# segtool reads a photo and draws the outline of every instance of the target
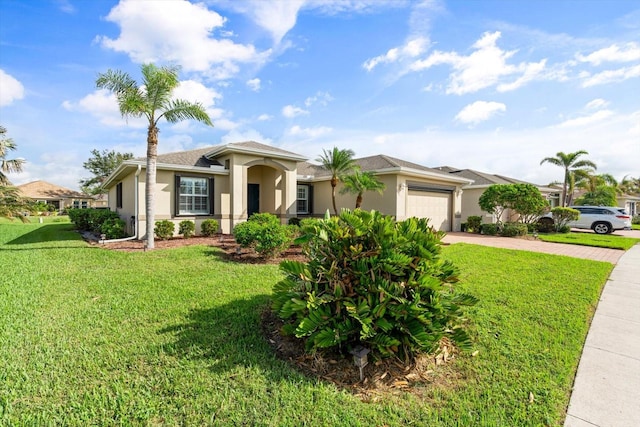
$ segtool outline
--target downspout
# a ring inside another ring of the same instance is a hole
[[[134,240],[138,240],[139,220],[139,188],[139,176],[141,172],[141,165],[138,163],[137,168],[135,175],[135,181],[134,204],[135,221],[134,228],[134,236],[119,239],[99,240],[99,243],[102,244],[116,242],[120,242]]]

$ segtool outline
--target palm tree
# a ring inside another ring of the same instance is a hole
[[[178,73],[179,67],[157,67],[152,64],[144,64],[141,68],[143,79],[141,86],[126,73],[118,70],[109,70],[105,73],[100,73],[96,81],[96,87],[103,89],[107,89],[116,95],[120,111],[123,117],[145,117],[148,121],[145,195],[146,211],[146,236],[148,249],[154,249],[154,228],[156,168],[158,139],[158,122],[162,117],[170,123],[176,123],[184,120],[191,119],[213,126],[210,118],[201,104],[179,99],[172,99],[172,92],[179,84]]]
[[[562,152],[558,152],[555,157],[545,157],[540,163],[541,165],[545,163],[550,163],[554,165],[562,167],[564,170],[564,176],[562,196],[562,205],[563,207],[567,206],[567,190],[570,183],[575,183],[575,175],[572,175],[574,171],[581,169],[591,168],[595,170],[597,167],[594,163],[588,160],[579,160],[579,156],[588,154],[588,152],[584,150],[578,150],[580,151],[566,154]]]
[[[355,154],[351,149],[345,149],[341,150],[336,147],[334,147],[332,151],[323,150],[323,154],[316,161],[320,162],[323,166],[331,172],[332,201],[334,214],[338,214],[335,200],[336,194],[336,188],[338,183],[344,175],[355,169],[355,162],[353,158]]]
[[[0,217],[11,219],[12,221],[15,216],[23,222],[28,224],[29,220],[24,213],[30,210],[29,201],[23,197],[19,189],[15,187],[7,185],[0,185]]]
[[[342,194],[350,193],[357,194],[355,208],[357,209],[361,207],[364,192],[369,191],[376,191],[381,195],[387,186],[382,182],[370,171],[362,172],[358,169],[354,169],[354,173],[343,177],[344,188],[339,192]]]
[[[26,162],[22,159],[11,159],[7,160],[6,158],[8,151],[17,149],[17,146],[11,138],[5,138],[6,130],[3,126],[0,126],[0,185],[5,186],[12,185],[5,173],[20,172],[22,171],[22,165]]]

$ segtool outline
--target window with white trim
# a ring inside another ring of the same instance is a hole
[[[309,214],[309,185],[297,185],[297,214]]]
[[[178,196],[178,206],[177,213],[180,215],[206,215],[210,214],[210,208],[211,204],[210,197],[210,183],[208,178],[192,177],[183,177],[179,177]]]

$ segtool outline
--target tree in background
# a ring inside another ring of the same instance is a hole
[[[618,185],[618,189],[620,194],[626,194],[631,195],[640,194],[640,178],[636,178],[630,177],[625,176],[622,181]]]
[[[495,184],[488,187],[479,198],[479,204],[482,210],[495,215],[497,219],[497,223],[501,223],[503,214],[507,209],[511,209],[519,214],[519,221],[523,223],[531,223],[536,221],[543,213],[548,203],[537,187],[531,184],[521,183],[515,184]]]
[[[370,171],[362,172],[358,169],[355,169],[353,173],[343,177],[344,188],[339,193],[344,194],[349,193],[357,195],[355,207],[356,209],[360,208],[363,200],[363,193],[369,191],[376,191],[381,195],[387,186],[382,182]]]
[[[179,86],[178,67],[158,67],[152,64],[144,64],[141,68],[143,79],[141,86],[127,73],[117,70],[109,70],[105,73],[100,73],[96,81],[96,86],[101,89],[107,89],[116,95],[119,108],[123,117],[145,117],[148,121],[145,195],[146,213],[146,236],[148,249],[154,249],[155,205],[155,193],[157,158],[158,135],[159,131],[158,123],[162,117],[170,123],[175,123],[189,119],[197,121],[213,126],[211,120],[202,104],[180,99],[172,99],[172,92]]]
[[[31,209],[30,201],[22,197],[21,193],[16,187],[5,185],[0,185],[0,217],[12,219],[16,217],[25,223],[29,221],[25,214],[27,212]]]
[[[26,162],[22,159],[6,159],[9,151],[16,150],[17,146],[11,138],[6,138],[5,135],[7,131],[3,126],[0,126],[0,185],[5,186],[12,185],[5,173],[22,172],[22,165]]]
[[[563,188],[561,202],[563,207],[567,206],[568,202],[568,189],[571,188],[571,196],[572,198],[573,188],[575,184],[575,178],[574,171],[582,169],[597,169],[597,166],[592,162],[588,160],[579,160],[580,156],[589,154],[584,150],[580,150],[576,152],[572,153],[557,152],[556,157],[545,157],[539,164],[549,163],[564,168],[564,173]]]
[[[343,176],[354,170],[356,165],[353,157],[355,154],[352,150],[348,149],[341,150],[336,147],[334,147],[332,151],[323,150],[323,154],[316,161],[320,162],[323,166],[331,172],[332,202],[334,213],[336,216],[338,213],[335,199],[336,195],[336,187]]]
[[[93,174],[93,177],[85,179],[79,181],[80,187],[83,192],[93,195],[105,194],[105,190],[101,187],[106,179],[118,166],[122,162],[133,158],[133,153],[119,153],[113,150],[104,150],[101,152],[96,149],[91,151],[92,157],[82,164],[84,168]]]
[[[585,193],[575,201],[575,205],[602,206],[617,206],[617,198],[616,187],[610,186],[600,186]]]

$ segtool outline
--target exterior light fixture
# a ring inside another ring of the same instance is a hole
[[[358,345],[349,352],[353,355],[354,363],[359,369],[360,381],[362,381],[364,377],[363,373],[363,369],[368,363],[368,359],[367,354],[371,351],[361,345]]]

